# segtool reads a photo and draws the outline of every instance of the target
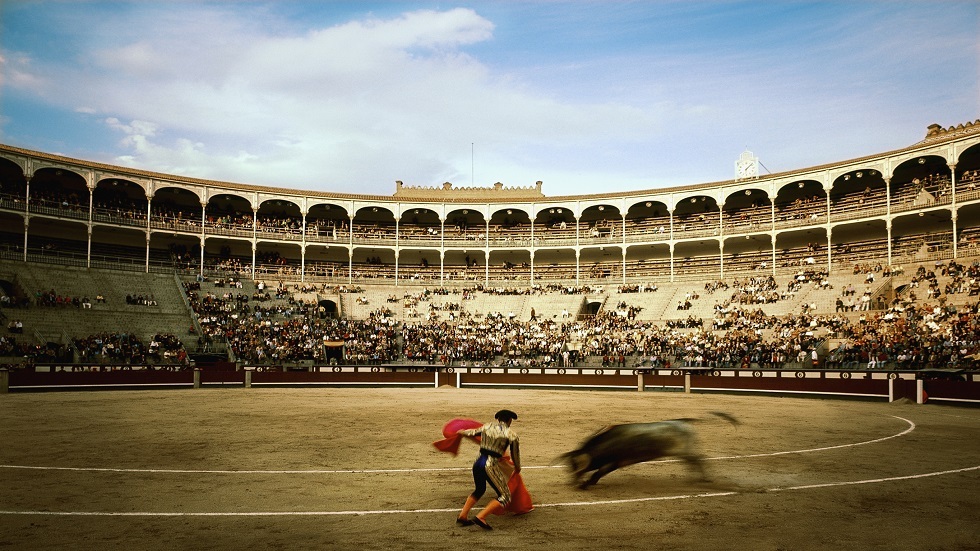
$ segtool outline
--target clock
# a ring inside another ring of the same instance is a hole
[[[749,151],[745,151],[735,163],[736,179],[745,179],[758,177],[758,158],[754,156]]]

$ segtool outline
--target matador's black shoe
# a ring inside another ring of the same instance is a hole
[[[457,526],[469,526],[474,524],[474,521],[467,518],[463,518],[457,517],[456,522]]]
[[[473,517],[475,518],[471,521],[480,527],[485,530],[493,530],[492,526],[491,526],[486,522],[478,517]]]

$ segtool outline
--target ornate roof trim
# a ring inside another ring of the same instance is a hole
[[[396,181],[396,187],[395,198],[429,199],[437,199],[444,200],[448,199],[473,201],[483,199],[489,199],[485,202],[493,202],[503,200],[530,200],[544,198],[541,181],[537,181],[534,186],[520,187],[505,187],[502,183],[498,182],[491,187],[453,187],[452,182],[446,182],[439,186],[405,186],[402,181]]]
[[[964,123],[944,129],[938,124],[932,124],[927,127],[927,131],[926,138],[918,143],[922,144],[940,141],[944,139],[953,139],[971,134],[980,131],[980,118],[975,121]]]

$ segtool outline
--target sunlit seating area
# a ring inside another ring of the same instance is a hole
[[[930,128],[924,141],[904,149],[821,167],[728,182],[636,192],[549,198],[536,188],[498,186],[464,196],[449,187],[409,196],[353,196],[208,182],[103,165],[0,145],[0,314],[7,331],[0,346],[5,361],[189,362],[202,352],[241,363],[397,362],[406,360],[508,362],[603,361],[682,362],[772,364],[816,359],[830,364],[847,349],[898,357],[899,333],[888,328],[943,330],[957,338],[937,358],[962,363],[978,351],[971,324],[959,319],[976,311],[980,226],[980,124]],[[918,348],[936,348],[924,331]]]

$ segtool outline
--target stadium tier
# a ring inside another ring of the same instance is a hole
[[[203,275],[230,273],[246,277],[341,283],[425,284],[624,284],[727,277],[760,272],[774,275],[809,265],[830,271],[861,262],[901,265],[923,260],[958,258],[976,245],[980,204],[980,122],[944,129],[932,125],[925,140],[905,149],[798,171],[710,184],[636,192],[557,197],[544,196],[541,182],[532,187],[453,188],[450,183],[428,189],[398,184],[391,197],[323,193],[198,180],[76,160],[0,145],[0,231],[3,235],[3,258],[80,266],[169,273],[175,270]]]
[[[925,139],[907,148],[801,170],[693,186],[575,196],[545,196],[544,186],[472,188],[396,186],[392,197],[319,192],[201,180],[96,163],[0,145],[0,273],[4,334],[0,353],[9,363],[44,360],[90,364],[155,364],[185,368],[194,355],[207,353],[238,364],[378,365],[406,361],[434,364],[646,366],[775,367],[794,365],[885,367],[972,365],[979,348],[974,321],[980,288],[980,121],[952,127],[929,126]]]

